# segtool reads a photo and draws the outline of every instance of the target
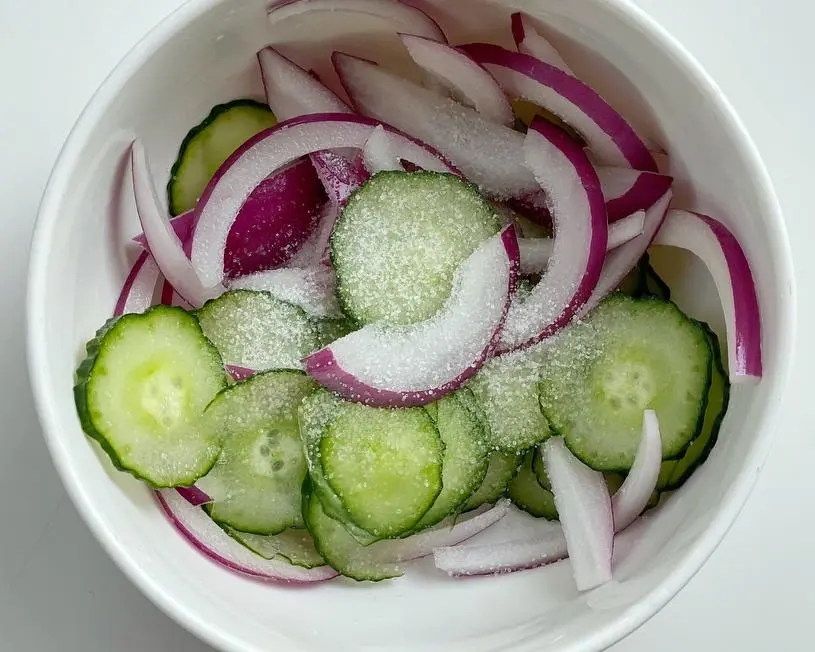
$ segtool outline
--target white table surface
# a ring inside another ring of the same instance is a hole
[[[40,195],[61,144],[86,101],[114,65],[142,34],[178,5],[181,0],[82,0],[37,2],[0,0],[0,149],[0,292],[3,308],[0,320],[0,369],[4,369],[0,406],[0,649],[12,652],[107,652],[204,652],[209,649],[162,614],[127,581],[98,545],[76,513],[53,470],[35,416],[25,368],[23,303],[29,239]],[[637,0],[682,41],[718,81],[746,123],[770,169],[785,212],[793,245],[801,296],[798,355],[776,443],[758,485],[738,521],[716,553],[680,595],[646,625],[613,648],[616,652],[815,650],[815,589],[815,510],[811,486],[815,448],[805,390],[815,351],[806,334],[815,331],[814,295],[804,280],[815,277],[815,257],[807,249],[815,237],[815,219],[809,199],[815,179],[815,72],[814,4],[804,0]]]

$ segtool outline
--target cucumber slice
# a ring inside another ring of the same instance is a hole
[[[337,494],[329,484],[323,469],[320,442],[328,426],[340,412],[342,401],[332,394],[324,390],[319,390],[303,401],[298,412],[299,429],[304,446],[309,472],[311,490],[323,504],[323,508],[329,517],[342,523],[361,545],[369,545],[380,538],[356,525]]]
[[[711,380],[704,420],[700,434],[690,444],[682,457],[676,461],[663,463],[663,472],[671,471],[660,488],[674,490],[678,488],[692,475],[694,471],[706,461],[718,438],[718,434],[729,404],[730,390],[729,377],[724,367],[718,338],[707,324],[703,324],[713,353],[713,363]]]
[[[671,292],[669,287],[656,271],[650,263],[650,255],[645,253],[635,268],[626,276],[618,289],[625,294],[637,298],[652,296],[667,301],[671,299]]]
[[[405,567],[395,563],[385,563],[373,559],[366,552],[366,548],[355,539],[345,528],[343,523],[328,516],[324,510],[322,501],[315,494],[306,492],[304,496],[304,517],[319,553],[332,567],[345,576],[360,581],[379,581],[404,575]]]
[[[442,488],[443,445],[435,425],[427,413],[421,408],[401,409],[382,409],[344,402],[323,433],[319,447],[323,470],[328,484],[338,496],[353,522],[366,531],[380,537],[396,537],[413,529],[435,501]]]
[[[523,461],[517,474],[509,484],[509,497],[516,506],[533,516],[554,520],[559,518],[550,484],[547,489],[539,483],[538,477],[533,469],[534,458],[540,457],[537,446],[524,455]]]
[[[553,429],[564,436],[565,442],[575,455],[591,467],[601,471],[626,471],[631,468],[640,442],[642,414],[645,409],[654,409],[659,416],[664,458],[676,457],[682,453],[701,427],[711,375],[711,351],[705,331],[694,321],[685,316],[674,304],[653,298],[635,299],[616,293],[606,300],[584,321],[563,332],[548,348],[540,385],[541,403]]]
[[[423,529],[438,523],[448,516],[457,512],[461,506],[483,482],[488,467],[488,448],[484,430],[482,425],[461,402],[455,393],[444,398],[434,404],[436,411],[436,426],[444,446],[442,469],[442,489],[432,506],[421,519],[414,529]]]
[[[323,319],[314,323],[317,330],[320,347],[327,346],[335,341],[356,330],[355,324],[347,319]]]
[[[331,239],[331,255],[337,274],[338,294],[345,313],[362,325],[377,322],[392,324],[411,324],[425,320],[439,311],[451,292],[454,272],[486,240],[500,230],[500,221],[492,207],[481,197],[473,186],[452,175],[432,172],[412,172],[381,172],[370,179],[350,198],[335,227]]]
[[[506,493],[508,486],[518,471],[523,458],[521,455],[499,451],[494,451],[489,456],[487,472],[481,485],[468,499],[463,507],[463,511],[468,511],[486,504],[493,503]]]
[[[488,434],[490,443],[494,449],[516,453],[541,443],[550,436],[549,424],[540,406],[539,393],[540,366],[534,357],[523,352],[491,359],[467,385],[483,408],[489,425]]]
[[[320,348],[320,337],[316,325],[301,308],[277,299],[267,292],[244,290],[232,290],[205,304],[197,313],[203,331],[218,349],[226,363],[258,370],[283,369],[301,369],[301,359]]]
[[[220,456],[210,472],[198,481],[197,486],[213,498],[213,502],[205,506],[211,517],[220,524],[243,532],[257,534],[277,534],[291,527],[302,527],[301,502],[301,487],[307,472],[297,421],[297,410],[303,399],[316,389],[315,381],[298,371],[272,371],[255,375],[222,391],[205,410],[204,423],[207,430],[221,435],[223,446]]]
[[[325,565],[325,561],[316,549],[313,539],[306,529],[291,528],[275,535],[258,535],[227,528],[227,533],[234,539],[256,554],[266,559],[282,558],[294,565],[306,568],[312,568]]]
[[[141,314],[128,314],[107,323],[86,346],[87,358],[78,366],[74,397],[83,431],[99,442],[116,467],[146,481],[157,488],[191,485],[213,466],[220,450],[220,434],[199,428],[199,420],[207,405],[217,393],[227,386],[228,379],[218,352],[206,338],[196,318],[179,307],[156,306]]]
[[[188,133],[181,145],[177,159],[172,168],[167,188],[170,211],[171,215],[178,215],[195,207],[198,199],[214,174],[225,160],[252,136],[277,124],[276,118],[266,105],[249,99],[241,99],[215,106],[204,120]]]

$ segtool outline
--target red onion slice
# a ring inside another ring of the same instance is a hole
[[[201,489],[193,485],[190,487],[177,487],[176,490],[182,498],[184,498],[188,503],[194,507],[199,507],[212,502],[212,498]]]
[[[551,257],[545,275],[524,301],[512,304],[501,335],[501,349],[505,351],[534,343],[552,334],[567,324],[590,296],[600,277],[608,243],[608,228],[603,196],[596,173],[583,149],[562,130],[543,119],[536,119],[529,128],[524,149],[526,163],[535,175],[548,199],[556,236]]]
[[[633,465],[625,480],[612,498],[612,508],[615,532],[622,531],[632,523],[643,511],[656,487],[662,461],[662,445],[658,419],[655,410],[645,410],[643,420],[643,435]]]
[[[591,297],[578,313],[579,318],[584,316],[595,307],[610,293],[617,288],[626,276],[637,264],[647,250],[661,226],[665,217],[673,193],[669,189],[653,206],[646,211],[642,234],[607,254],[600,279],[597,284]]]
[[[404,168],[394,150],[389,137],[387,133],[380,124],[374,130],[366,142],[363,152],[363,159],[366,168],[372,175],[382,171],[404,171]]]
[[[454,577],[482,575],[491,575],[515,572],[539,567],[563,559],[567,556],[567,546],[562,527],[552,523],[552,527],[536,536],[510,540],[497,544],[475,544],[436,548],[433,552],[436,567]]]
[[[502,519],[509,509],[509,501],[501,500],[492,508],[474,516],[460,518],[452,525],[446,520],[438,525],[403,539],[381,540],[366,547],[366,557],[369,553],[373,559],[385,563],[398,563],[421,558],[433,553],[436,548],[447,546],[454,546],[482,532]]]
[[[267,103],[279,121],[299,116],[318,113],[352,113],[350,107],[312,75],[270,46],[258,52],[258,57]]]
[[[601,166],[596,169],[605,197],[609,223],[622,219],[638,211],[648,209],[671,188],[673,179],[669,176],[648,172],[637,171],[629,168],[605,167]]]
[[[627,121],[587,84],[555,67],[526,54],[516,53],[491,44],[469,44],[460,48],[487,69],[496,79],[508,96],[527,100],[557,115],[581,134],[599,164],[627,167],[647,171],[658,172],[657,164],[647,146]]]
[[[401,34],[400,37],[413,61],[450,93],[452,98],[461,103],[471,107],[487,119],[510,127],[514,126],[515,116],[512,107],[500,87],[488,72],[464,53],[444,43],[417,36]]]
[[[262,132],[247,141],[222,165],[208,185],[198,203],[198,221],[192,241],[191,254],[192,265],[205,285],[219,285],[224,277],[223,258],[228,235],[242,205],[256,187],[274,172],[303,156],[325,150],[350,147],[362,149],[377,123],[359,116],[335,114],[316,114],[292,119]],[[458,172],[428,147],[413,140],[386,126],[400,158],[410,161],[426,169],[442,172]]]
[[[490,355],[501,329],[515,285],[519,255],[514,227],[510,226],[481,245],[461,266],[455,275],[453,289],[444,307],[427,321],[408,326],[391,327],[373,323],[340,339],[304,359],[306,371],[325,387],[347,399],[372,405],[403,407],[423,405],[454,391],[476,373]]]
[[[212,560],[231,570],[258,580],[291,583],[309,583],[327,580],[339,575],[335,570],[327,566],[308,569],[292,565],[287,562],[276,559],[267,560],[255,554],[230,537],[199,507],[193,506],[175,490],[162,490],[155,493],[159,503],[175,528],[197,549]]]
[[[196,214],[194,210],[190,210],[170,219],[170,223],[177,236],[183,245],[190,238],[196,222],[197,218]],[[149,252],[149,246],[143,232],[131,238],[131,240]]]
[[[531,275],[544,273],[552,253],[554,242],[551,238],[523,238],[519,240],[520,262],[521,275]],[[607,250],[611,250],[622,245],[643,233],[645,221],[645,211],[640,211],[608,226],[608,237]]]
[[[357,156],[344,156],[341,152],[321,151],[310,155],[311,162],[317,173],[330,200],[340,206],[344,206],[348,199],[368,178],[369,174],[364,165],[362,158]]]
[[[763,374],[761,320],[756,289],[749,262],[737,239],[723,224],[706,215],[682,210],[671,210],[653,243],[686,249],[702,260],[714,279],[724,311],[728,344],[729,372],[731,382],[745,382],[758,380]]]
[[[529,55],[541,61],[570,75],[575,76],[554,46],[539,33],[529,16],[521,12],[517,12],[511,15],[511,27],[514,40],[520,53]]]
[[[136,260],[127,276],[114,309],[113,317],[118,317],[124,314],[143,312],[152,305],[157,284],[160,279],[160,272],[153,258],[146,252],[142,252]]]
[[[229,289],[244,289],[268,292],[278,299],[298,306],[314,318],[341,318],[342,314],[335,292],[336,288],[336,280],[332,270],[325,267],[313,268],[285,268],[260,272],[238,278],[229,284]]]
[[[239,382],[247,379],[257,373],[257,371],[253,369],[236,365],[227,364],[225,367],[227,371],[235,381]]]
[[[557,509],[564,533],[578,591],[585,591],[611,580],[611,568],[614,532],[611,504],[606,483],[602,473],[592,470],[573,455],[565,445],[561,437],[552,437],[542,445],[542,454],[551,483]]]
[[[269,21],[274,25],[288,18],[318,11],[344,11],[365,14],[383,19],[391,23],[398,32],[414,34],[446,43],[444,32],[432,18],[417,8],[394,0],[279,0],[268,6]]]
[[[156,263],[164,276],[181,296],[193,306],[199,307],[208,300],[219,296],[224,290],[219,278],[209,283],[204,283],[185,254],[183,246],[171,225],[162,206],[151,175],[144,147],[139,140],[134,140],[131,146],[131,167],[136,207],[144,234]]]
[[[435,147],[461,169],[467,179],[480,187],[485,193],[498,200],[540,194],[540,189],[530,171],[524,166],[522,157],[524,136],[519,132],[486,119],[473,109],[411,82],[380,67],[376,64],[335,51],[333,58],[335,69],[353,104],[358,111],[389,124]]]
[[[317,228],[312,236],[289,262],[289,266],[295,268],[304,268],[317,267],[323,265],[330,265],[330,240],[334,225],[341,211],[340,205],[332,201],[325,205]]]

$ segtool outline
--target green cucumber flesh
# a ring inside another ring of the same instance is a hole
[[[348,532],[343,523],[330,517],[324,510],[322,501],[314,494],[306,492],[304,496],[304,517],[308,528],[314,540],[317,551],[333,568],[345,576],[358,581],[379,581],[404,575],[405,567],[395,563],[386,563],[373,559],[371,555],[366,553],[366,548],[361,544]]]
[[[540,386],[542,407],[554,431],[562,434],[569,449],[585,463],[599,471],[626,471],[631,468],[641,439],[643,410],[654,409],[659,419],[663,445],[663,458],[670,459],[681,455],[702,425],[711,373],[711,351],[705,331],[694,321],[685,316],[674,304],[653,298],[635,299],[616,293],[606,300],[584,321],[563,332],[548,348]]]
[[[500,222],[495,212],[474,187],[454,175],[420,171],[416,172],[381,172],[370,179],[351,197],[336,224],[331,239],[331,256],[337,275],[338,295],[345,313],[361,325],[377,322],[392,324],[411,324],[425,320],[439,311],[451,293],[454,274],[462,263],[485,241],[500,230]]]
[[[550,434],[549,424],[541,408],[539,397],[540,368],[535,358],[523,351],[502,356],[490,360],[467,385],[483,408],[489,425],[488,436],[493,449],[517,453],[543,442]]]
[[[172,215],[178,215],[193,208],[214,174],[227,158],[251,137],[277,123],[276,117],[265,104],[246,98],[215,106],[201,123],[190,130],[181,145],[177,159],[172,168],[167,188],[170,211]]]
[[[258,535],[227,528],[227,533],[234,539],[258,555],[266,559],[282,558],[294,565],[306,568],[312,568],[325,565],[325,561],[316,549],[313,539],[307,529],[292,528],[275,535]]]
[[[540,457],[536,447],[526,453],[517,475],[513,478],[509,485],[509,497],[516,506],[533,516],[553,520],[558,520],[558,514],[554,500],[554,496],[550,489],[545,488],[538,482],[538,478],[533,468],[533,461],[536,455]]]
[[[215,345],[226,363],[258,370],[285,369],[301,369],[303,358],[321,347],[320,336],[313,320],[299,307],[277,299],[267,292],[244,290],[232,290],[208,302],[198,311],[197,315],[205,334]]]
[[[410,531],[430,508],[442,490],[443,445],[434,422],[422,408],[398,409],[374,408],[354,403],[343,403],[334,419],[330,421],[320,440],[319,448],[323,471],[328,484],[339,498],[354,523],[366,531],[380,537],[396,537]]]
[[[191,485],[212,467],[220,451],[220,436],[199,428],[199,421],[207,405],[217,393],[227,386],[228,379],[218,352],[206,338],[197,319],[180,308],[157,306],[141,314],[128,314],[107,323],[87,345],[87,357],[78,368],[74,396],[83,431],[99,442],[116,467],[146,481],[156,488]]]
[[[518,471],[522,459],[522,455],[500,451],[493,451],[489,457],[486,475],[479,488],[468,498],[463,507],[463,511],[468,511],[484,505],[493,503],[506,493],[508,486]]]
[[[439,523],[445,518],[457,512],[463,504],[483,482],[488,467],[488,451],[485,433],[482,425],[461,402],[455,393],[436,402],[436,425],[444,447],[442,467],[442,489],[432,506],[419,521],[414,530],[423,529]]]
[[[302,400],[316,389],[313,379],[298,371],[271,371],[258,374],[231,386],[216,397],[206,410],[203,421],[208,430],[222,437],[222,450],[217,461],[208,474],[198,481],[197,486],[214,499],[205,508],[216,522],[240,531],[255,534],[277,534],[291,527],[303,527],[300,489],[308,472],[297,422],[297,410]]]

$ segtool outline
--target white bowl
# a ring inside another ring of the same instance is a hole
[[[325,72],[324,39],[374,59],[395,52],[392,39],[374,38],[381,25],[339,13],[304,17],[273,31],[264,23],[264,0],[195,0],[164,21],[130,53],[92,99],[62,151],[44,197],[32,249],[28,310],[30,372],[41,420],[55,464],[76,506],[110,555],[141,590],[174,619],[216,647],[229,651],[302,650],[535,650],[583,652],[602,649],[636,628],[666,603],[702,565],[734,521],[760,471],[773,432],[793,347],[794,299],[790,254],[783,221],[769,180],[755,148],[719,90],[682,48],[640,10],[621,0],[534,0],[485,4],[472,0],[433,0],[434,11],[455,42],[490,39],[509,44],[508,5],[544,19],[560,33],[551,34],[575,69],[671,152],[671,170],[677,179],[678,203],[712,213],[730,225],[745,246],[757,280],[764,327],[765,378],[758,385],[736,387],[715,454],[677,495],[644,523],[642,543],[619,569],[616,583],[583,596],[574,589],[568,563],[507,576],[453,581],[421,562],[400,580],[373,585],[355,585],[339,581],[307,589],[263,585],[231,574],[197,553],[169,526],[145,486],[112,468],[79,428],[71,388],[82,345],[110,314],[133,253],[126,240],[138,231],[123,153],[135,134],[143,137],[160,179],[165,178],[182,135],[216,103],[244,95],[262,97],[254,53],[267,42],[285,42],[290,51]],[[680,306],[722,328],[719,306],[704,270],[683,259],[668,268]]]

